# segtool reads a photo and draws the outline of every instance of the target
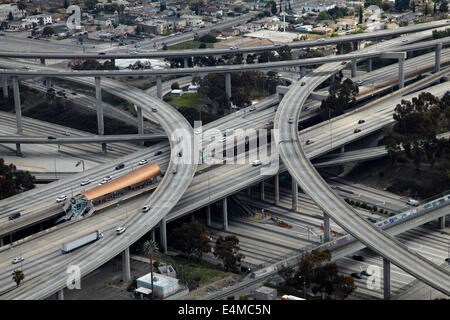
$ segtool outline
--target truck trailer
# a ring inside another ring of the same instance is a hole
[[[103,238],[103,234],[98,230],[95,231],[78,238],[64,243],[62,245],[62,252],[65,253],[69,252],[75,249],[102,238]]]

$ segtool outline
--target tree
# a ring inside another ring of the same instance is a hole
[[[442,13],[448,13],[448,1],[446,0],[441,0],[439,10]]]
[[[361,5],[359,8],[359,24],[363,24],[363,9]]]
[[[239,263],[244,256],[239,252],[240,248],[238,245],[239,244],[239,240],[236,236],[233,235],[224,237],[220,236],[217,240],[214,249],[214,256],[217,257],[223,261],[226,270],[236,271],[237,263]]]
[[[10,21],[14,20],[14,18],[12,12],[9,12],[8,16],[8,20],[12,20]]]
[[[332,16],[326,11],[321,11],[318,16],[318,20],[332,20]]]
[[[167,9],[166,4],[165,4],[161,2],[160,7],[160,12],[162,12]]]
[[[199,38],[200,43],[201,42],[208,43],[213,43],[218,42],[218,41],[214,35],[211,34],[207,34]]]
[[[345,109],[356,106],[356,96],[359,92],[358,86],[353,83],[350,79],[347,79],[341,83],[337,78],[329,88],[329,95],[326,99],[322,101],[319,112],[323,120],[340,115],[344,113]]]
[[[434,1],[433,11],[433,15],[436,15],[437,13],[437,1]]]
[[[288,60],[292,60],[291,48],[287,45],[283,45],[285,46],[281,46],[277,51],[277,52],[279,56],[279,60],[282,61]]]
[[[158,247],[156,242],[152,240],[149,240],[144,242],[142,249],[142,251],[144,255],[148,255],[150,260],[150,266],[151,280],[152,296],[152,300],[154,300],[154,288],[153,269],[153,253],[157,251]]]
[[[173,90],[178,89],[180,89],[179,83],[177,82],[173,82],[171,85],[171,89]]]
[[[14,270],[12,274],[12,278],[16,283],[16,284],[18,288],[20,284],[24,279],[25,277],[23,272],[20,270]]]
[[[364,7],[366,8],[371,5],[375,5],[379,7],[380,8],[381,8],[383,3],[382,4],[382,0],[366,0],[364,3]]]
[[[69,0],[64,0],[64,2],[63,7],[67,9],[68,8],[70,4]]]
[[[426,2],[424,5],[424,9],[423,12],[424,10],[424,14],[426,17],[429,13],[429,9],[430,11],[429,6]]]
[[[211,250],[209,243],[210,234],[206,227],[202,224],[197,221],[190,223],[184,223],[179,227],[173,230],[170,237],[170,242],[172,247],[180,251],[188,257],[192,254],[197,255],[200,259],[204,253],[209,253]]]
[[[409,0],[395,0],[394,7],[397,11],[402,11],[406,10],[410,7],[409,4]]]
[[[35,187],[33,180],[34,180],[30,173],[26,171],[17,170],[15,166],[11,164],[6,166],[4,159],[0,158],[0,200],[14,195],[24,191],[29,190]]]
[[[21,10],[22,14],[23,17],[24,15],[24,11],[25,11],[27,7],[25,2],[21,0],[21,2],[20,0],[17,4],[18,9]]]
[[[271,11],[272,15],[273,15],[277,14],[277,10],[276,3],[273,1],[271,1]]]
[[[412,4],[412,12],[414,13],[417,11],[415,10],[416,6],[415,1],[413,1]]]
[[[53,35],[55,32],[54,28],[50,26],[46,26],[45,28],[44,26],[43,33],[46,37],[47,36]]]
[[[199,49],[203,49],[207,48],[206,44],[204,43],[200,43],[199,48]]]
[[[166,43],[164,43],[162,48],[164,51],[168,50],[168,47]]]
[[[85,8],[86,6],[87,10],[92,10],[96,8],[97,1],[95,0],[84,0]]]

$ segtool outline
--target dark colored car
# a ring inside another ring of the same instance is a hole
[[[360,261],[364,261],[364,258],[360,255],[354,255],[351,257],[355,260]]]
[[[358,124],[366,123],[364,122],[366,121],[362,119],[358,121]]]
[[[360,274],[366,276],[370,276],[372,275],[365,270],[362,270]]]
[[[162,154],[162,151],[157,151],[157,153],[156,151],[154,155],[157,156]]]
[[[354,133],[358,133],[361,132],[361,129],[357,128],[354,130]]]
[[[54,136],[48,136],[49,141],[51,139],[56,139],[56,137]]]
[[[362,279],[362,275],[359,273],[351,273],[351,276],[358,279]]]
[[[121,163],[122,164],[118,164],[115,168],[117,170],[119,170],[125,167],[125,164]]]
[[[18,218],[18,216],[19,218],[21,214],[20,213],[20,212],[16,213],[15,213],[9,216],[9,220],[13,220]]]
[[[375,223],[378,221],[374,218],[370,217],[367,218],[370,222]]]
[[[301,82],[301,86],[305,86],[307,84],[305,82]]]

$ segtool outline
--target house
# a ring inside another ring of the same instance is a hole
[[[182,91],[184,90],[179,89],[175,89],[171,91],[170,94],[172,96],[182,96],[184,92]]]
[[[9,17],[10,12],[15,20],[16,19],[22,16],[22,12],[17,8],[17,5],[9,4],[4,4],[0,5],[0,22],[7,21]]]
[[[369,22],[379,22],[381,17],[382,10],[377,6],[373,5],[370,5],[365,9],[366,13],[366,21]]]
[[[199,9],[199,14],[209,16],[213,16],[217,17],[218,16],[222,16],[223,14],[223,10],[213,7],[202,7],[200,8]]]
[[[124,36],[131,35],[136,33],[136,27],[134,26],[122,25],[118,25],[114,30],[115,35],[118,36]]]
[[[192,27],[200,26],[204,24],[202,18],[199,16],[194,15],[190,15],[184,14],[186,15],[181,15],[180,18],[185,20],[187,26],[194,26]]]
[[[38,15],[28,16],[24,19],[21,20],[27,23],[32,24],[34,23],[38,25],[43,25],[52,24],[52,16],[48,14],[40,14]]]

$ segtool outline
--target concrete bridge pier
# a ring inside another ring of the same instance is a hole
[[[391,298],[390,285],[390,263],[388,259],[383,258],[383,280],[384,284],[383,288],[384,292],[384,298],[385,300],[389,300]]]
[[[122,266],[123,278],[123,282],[126,283],[130,281],[131,280],[130,261],[130,254],[129,247],[127,247],[122,253]]]
[[[279,174],[278,172],[275,176],[274,187],[274,196],[275,204],[278,205],[279,205],[280,201],[279,190]]]
[[[352,59],[351,62],[351,76],[352,78],[356,76],[357,64],[357,63],[356,59]]]
[[[51,77],[47,77],[46,80],[46,89],[49,90],[52,86],[52,82]]]
[[[292,210],[297,211],[298,209],[298,185],[294,178],[292,177],[291,176],[292,182]]]
[[[157,79],[157,96],[160,100],[162,97],[162,78],[161,76],[157,76],[156,81]]]
[[[353,51],[359,50],[359,48],[360,42],[358,41],[353,41],[352,43]]]
[[[188,68],[189,66],[188,62],[188,58],[186,57],[184,57],[184,68]]]
[[[3,237],[0,237],[0,246],[1,248],[4,244],[3,239]]]
[[[97,121],[98,123],[98,135],[102,136],[103,134],[104,136],[104,121],[103,108],[102,101],[101,82],[101,78],[99,77],[95,77],[95,81],[96,101]],[[106,143],[102,143],[102,152],[106,154]]]
[[[13,84],[14,100],[16,117],[17,131],[18,134],[22,134],[22,125],[21,104],[20,97],[19,84],[18,77],[13,75],[12,80]]]
[[[263,180],[260,184],[261,194],[261,201],[265,201],[265,183]]]
[[[64,300],[64,288],[60,290],[57,292],[57,299],[60,300]]]
[[[40,63],[43,65],[45,65],[45,58],[40,58]]]
[[[302,66],[300,68],[300,76],[301,78],[305,77],[306,73],[306,67]]]
[[[438,219],[439,227],[440,229],[444,229],[445,228],[446,220],[446,216],[443,216]]]
[[[163,250],[164,254],[167,254],[167,241],[166,222],[166,217],[163,217],[160,222],[159,224],[160,230],[160,248]]]
[[[328,215],[324,213],[323,217],[324,227],[324,235],[323,239],[325,243],[326,242],[330,241],[330,219]]]
[[[144,135],[144,128],[143,119],[142,108],[137,106],[136,108],[137,114],[137,118],[138,134],[142,135],[143,133]],[[144,145],[144,141],[142,141],[137,143],[141,144],[139,145]]]
[[[340,152],[343,153],[345,152],[345,145],[343,145],[342,147],[341,145]]]
[[[8,81],[8,77],[7,75],[3,75],[2,78],[3,97],[4,99],[9,98]]]
[[[227,198],[226,196],[223,200],[223,207],[222,205],[223,213],[223,230],[226,231],[228,230],[228,226],[227,209]]]
[[[207,220],[206,224],[209,228],[211,225],[211,206],[209,205],[207,206],[206,207],[206,212]]]
[[[335,74],[333,74],[332,76],[331,74],[330,81],[330,86],[332,86],[335,80]]]
[[[250,197],[251,197],[251,187],[249,187],[245,190],[247,190],[247,196]]]
[[[398,60],[398,64],[399,68],[398,73],[399,77],[398,81],[398,85],[399,89],[403,88],[404,86],[404,63],[405,59],[404,57],[400,57]]]
[[[152,239],[155,243],[156,241],[156,235],[155,228],[153,228],[152,231]]]
[[[369,58],[368,61],[367,72],[371,72],[372,70],[372,58]]]
[[[225,90],[228,98],[231,98],[231,73],[226,73],[225,76]]]
[[[337,45],[337,50],[339,55],[343,55],[344,53],[343,48],[344,50],[344,47],[342,43],[338,44]]]
[[[440,64],[441,57],[442,43],[440,43],[436,45],[435,52],[435,64],[434,73],[438,73],[440,70]]]

